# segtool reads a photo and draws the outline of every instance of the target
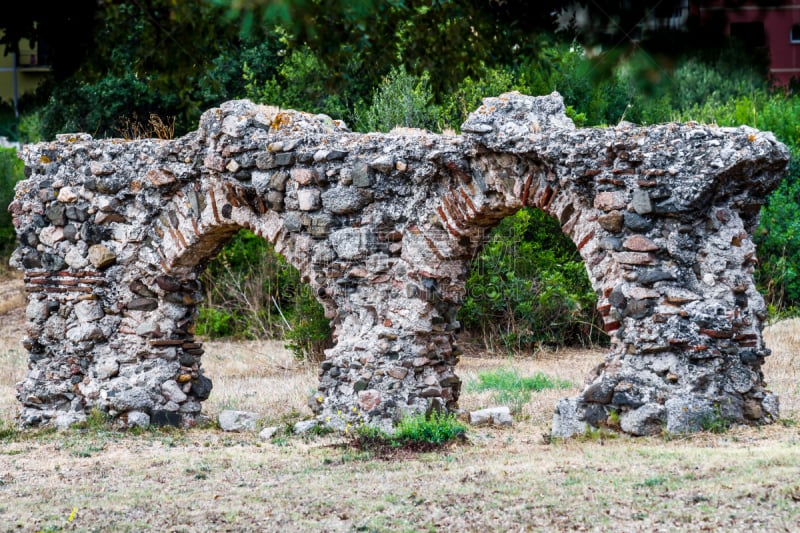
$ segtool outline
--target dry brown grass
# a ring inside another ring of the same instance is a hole
[[[767,384],[779,395],[781,402],[781,416],[800,421],[800,357],[800,318],[794,318],[778,322],[766,328],[764,334],[766,344],[772,351],[771,356],[767,358],[763,370]]]
[[[226,531],[420,531],[548,530],[557,531],[729,531],[794,530],[800,521],[800,431],[796,426],[777,424],[764,428],[737,427],[722,435],[704,434],[675,439],[653,438],[592,439],[550,443],[541,436],[548,431],[555,400],[577,393],[587,372],[602,359],[602,351],[563,350],[513,358],[463,357],[458,372],[466,384],[476,380],[479,372],[510,366],[526,376],[537,372],[575,384],[573,389],[536,392],[511,429],[472,428],[468,442],[440,452],[405,456],[405,461],[385,461],[343,445],[341,437],[331,436],[307,440],[296,437],[263,442],[254,434],[225,434],[213,429],[157,430],[134,434],[97,430],[23,434],[0,439],[0,514],[3,530]],[[258,411],[271,422],[307,412],[304,401],[316,382],[316,368],[297,363],[279,342],[207,342],[203,365],[216,386],[205,408],[210,415],[228,407]],[[784,416],[798,418],[797,349],[800,338],[800,321],[789,321],[768,328],[767,339],[774,352],[764,369],[767,380],[781,396]],[[24,374],[25,358],[18,343],[22,335],[21,309],[0,317],[0,415],[8,422],[15,406],[12,386]],[[467,386],[460,403],[465,410],[491,404],[491,392],[475,393]]]
[[[0,269],[0,315],[4,315],[13,311],[19,313],[21,313],[26,303],[23,280],[21,275],[15,271]]]
[[[135,112],[131,117],[125,117],[121,119],[120,125],[117,129],[117,133],[125,140],[132,140],[154,138],[164,140],[174,139],[175,127],[175,117],[173,116],[164,118],[152,112],[147,119],[140,119]]]
[[[221,410],[230,409],[254,411],[263,415],[267,423],[276,421],[294,412],[303,412],[308,397],[313,393],[317,376],[317,366],[297,362],[281,341],[250,341],[246,342],[205,342],[206,354],[202,357],[206,375],[212,378],[214,385],[212,394],[205,406],[205,412],[215,417]]]
[[[4,279],[0,279],[0,420],[9,420],[14,417],[18,406],[15,396],[15,384],[21,380],[27,370],[27,353],[21,345],[21,341],[24,336],[24,320],[25,300],[24,285],[20,276],[9,276]]]

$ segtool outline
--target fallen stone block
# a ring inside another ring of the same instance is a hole
[[[511,426],[513,423],[509,408],[505,406],[500,407],[495,407],[469,412],[469,419],[470,425],[476,426],[480,426],[489,424],[497,426]]]
[[[218,421],[220,427],[223,431],[230,432],[254,431],[256,427],[256,422],[259,414],[245,411],[225,410],[219,414]]]

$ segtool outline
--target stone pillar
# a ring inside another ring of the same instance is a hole
[[[339,429],[349,424],[368,422],[389,428],[406,415],[429,412],[433,410],[448,411],[456,408],[461,382],[454,373],[459,351],[453,340],[458,326],[455,316],[466,273],[466,260],[441,261],[435,258],[455,254],[456,250],[443,246],[451,240],[439,230],[411,228],[405,234],[373,235],[345,230],[349,235],[348,239],[331,236],[339,258],[349,256],[344,247],[357,247],[356,243],[374,238],[378,241],[362,249],[374,251],[361,264],[335,263],[326,269],[336,282],[328,287],[337,303],[334,336],[337,345],[326,352],[326,359],[321,365],[319,391],[310,399],[310,406],[325,421]],[[466,249],[458,249],[458,254],[466,253]]]

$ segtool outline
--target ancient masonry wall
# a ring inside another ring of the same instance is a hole
[[[319,419],[339,429],[359,413],[370,423],[389,427],[406,413],[456,409],[461,384],[454,371],[458,358],[456,313],[462,298],[469,263],[488,229],[523,206],[536,206],[558,219],[583,256],[612,343],[609,355],[589,378],[582,394],[557,403],[552,434],[565,437],[619,421],[617,429],[633,434],[693,431],[710,415],[757,424],[778,417],[778,400],[767,390],[760,367],[769,352],[760,336],[766,308],[753,283],[754,247],[750,238],[765,196],[778,184],[788,162],[788,151],[767,132],[675,123],[643,128],[624,123],[610,129],[575,129],[558,94],[535,98],[513,93],[489,99],[463,124],[461,136],[442,136],[412,129],[383,134],[356,134],[331,118],[233,101],[204,113],[198,130],[177,140],[93,140],[86,134],[65,135],[23,150],[27,179],[19,185],[10,209],[21,242],[11,261],[24,271],[28,296],[26,349],[30,352],[29,373],[18,386],[22,423],[67,425],[97,407],[126,425],[195,423],[213,386],[201,369],[202,344],[193,336],[196,308],[202,297],[197,274],[237,230],[247,227],[272,243],[314,289],[334,327],[335,346],[325,353],[318,389],[308,402]]]

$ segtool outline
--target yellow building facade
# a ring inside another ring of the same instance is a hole
[[[19,44],[19,54],[0,54],[0,100],[6,103],[11,103],[16,110],[19,98],[26,93],[33,92],[38,86],[43,81],[50,75],[52,69],[46,54],[41,54],[36,45],[32,46],[27,39],[22,39]]]

